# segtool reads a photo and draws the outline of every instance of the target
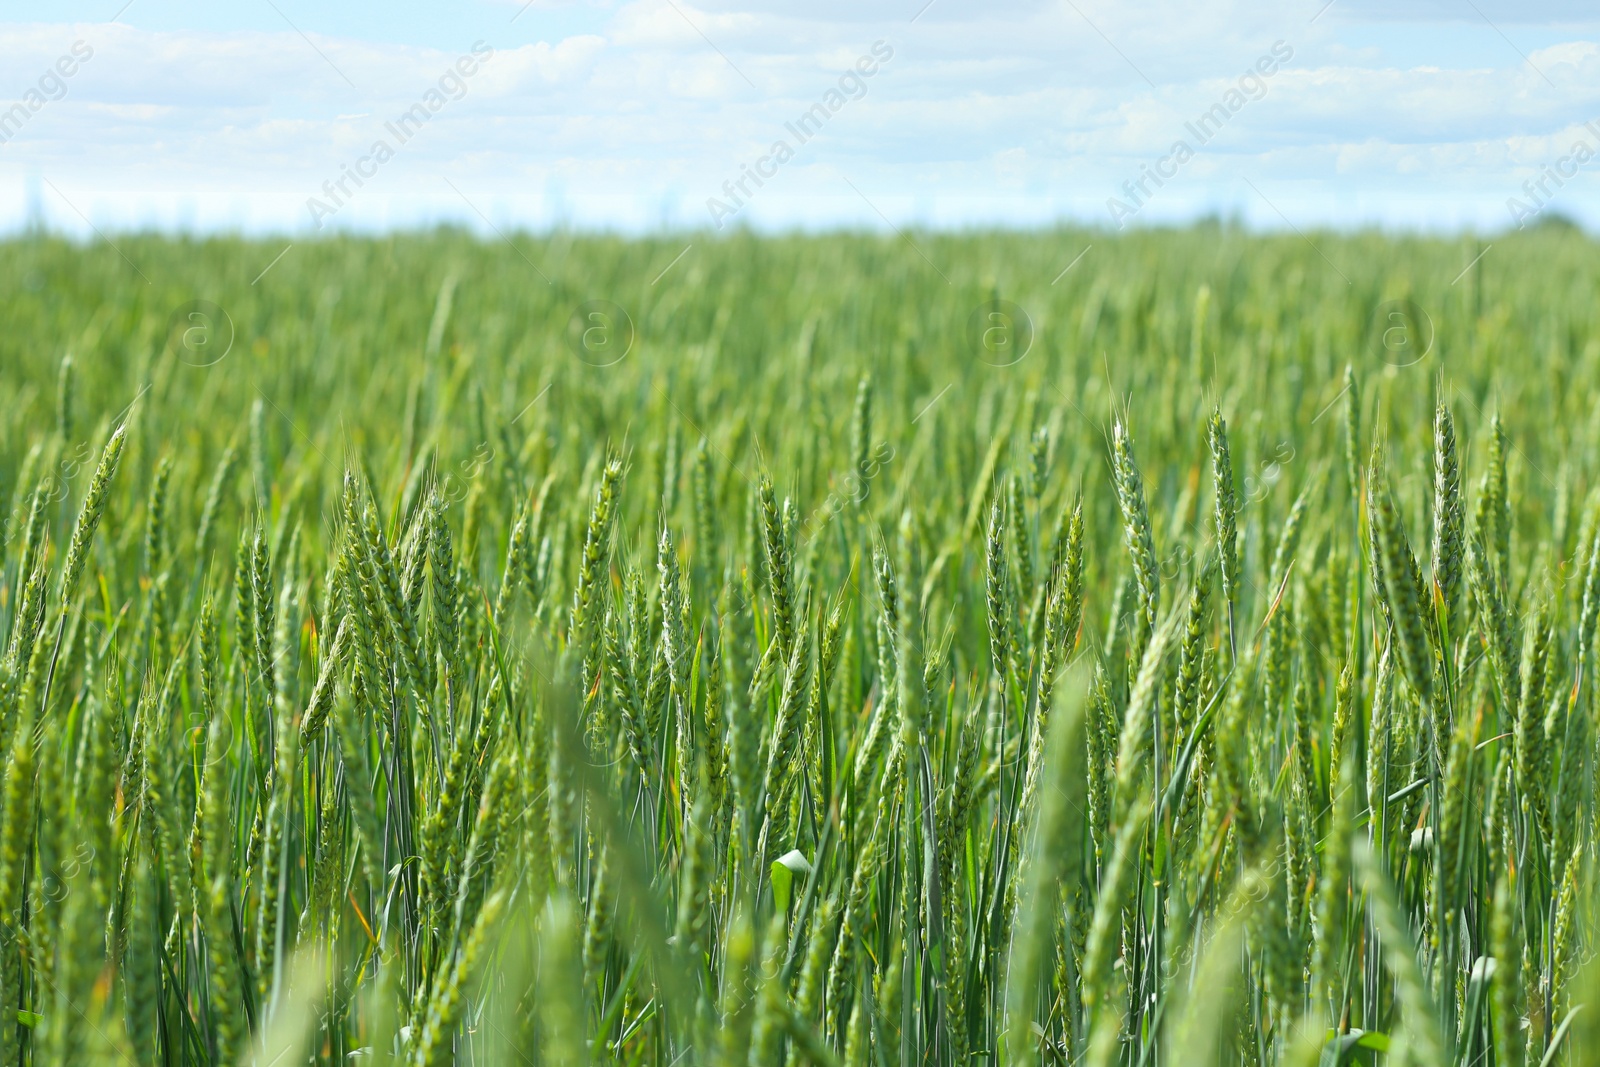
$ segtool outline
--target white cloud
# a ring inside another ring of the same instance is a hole
[[[583,35],[562,40],[553,46],[546,41],[513,49],[497,50],[493,64],[486,65],[477,86],[490,95],[502,95],[521,84],[523,74],[530,73],[546,84],[573,83],[582,79],[592,70],[599,55],[608,43],[599,35]]]
[[[671,202],[680,224],[700,225],[704,200],[768,146],[878,40],[893,49],[860,98],[839,111],[739,216],[756,224],[875,220],[845,178],[894,218],[1044,218],[1065,207],[1096,218],[1106,198],[1186,135],[1185,124],[1219,101],[1277,40],[1295,54],[1155,198],[1143,218],[1236,205],[1259,209],[1240,176],[1290,192],[1272,198],[1287,214],[1312,221],[1416,221],[1468,217],[1568,150],[1585,121],[1600,117],[1600,19],[1564,2],[1507,22],[1518,45],[1417,0],[1406,17],[1437,30],[1396,35],[1390,16],[1356,0],[1343,0],[1310,25],[1319,2],[1277,11],[1228,0],[1131,6],[1106,0],[1007,0],[981,8],[939,0],[912,24],[917,4],[776,1],[758,9],[720,0],[634,0],[595,13],[594,27],[531,41],[525,34],[555,11],[542,4],[482,32],[495,54],[338,216],[340,226],[452,217],[482,223],[443,180],[447,177],[497,221],[544,226],[563,210],[582,220],[654,225]],[[293,228],[305,224],[305,197],[362,153],[466,51],[305,30],[157,31],[128,25],[0,25],[0,102],[15,99],[79,38],[95,54],[0,152],[0,225],[20,220],[28,186],[47,178],[99,221],[194,218],[201,224]],[[1600,217],[1587,174],[1563,191],[1563,209]],[[79,226],[74,213],[44,197],[54,223]]]

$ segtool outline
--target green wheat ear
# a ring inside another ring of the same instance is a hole
[[[60,598],[63,604],[69,603],[76,592],[86,563],[90,543],[106,509],[111,484],[119,465],[127,434],[126,423],[117,428],[105,447],[76,522],[63,567],[60,589]]]
[[[1233,468],[1228,442],[1226,424],[1220,413],[1214,411],[1207,425],[1208,442],[1212,457],[1214,488],[1215,534],[1218,547],[1218,563],[1227,615],[1231,657],[1237,659],[1237,646],[1234,625],[1234,613],[1238,598],[1239,577],[1237,519],[1238,504],[1235,496]]]
[[[71,441],[73,435],[74,421],[74,391],[75,380],[73,357],[69,354],[63,357],[59,366],[57,385],[57,433],[63,442]]]
[[[1456,604],[1464,571],[1464,506],[1460,485],[1460,475],[1453,416],[1442,400],[1437,407],[1434,423],[1434,491],[1431,553],[1434,583],[1443,602],[1448,620]]]
[[[1369,483],[1369,504],[1377,556],[1381,561],[1381,586],[1375,572],[1374,581],[1398,638],[1401,665],[1407,681],[1425,703],[1432,694],[1434,671],[1423,602],[1419,594],[1418,573],[1395,501],[1380,477],[1376,484]]]
[[[1124,538],[1140,593],[1137,636],[1131,647],[1136,658],[1142,656],[1145,646],[1154,632],[1159,604],[1159,578],[1150,519],[1147,508],[1142,476],[1132,454],[1132,442],[1124,423],[1119,421],[1113,428],[1113,470],[1116,493],[1122,517]]]
[[[1349,489],[1353,497],[1359,498],[1361,490],[1360,458],[1362,443],[1360,433],[1360,414],[1361,406],[1360,387],[1352,366],[1347,363],[1344,370],[1344,387],[1342,394],[1343,429],[1345,470]]]
[[[871,373],[862,375],[857,386],[852,424],[852,446],[853,468],[860,478],[865,479],[869,477],[872,443],[873,389]]]

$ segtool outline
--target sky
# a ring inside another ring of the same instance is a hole
[[[81,236],[131,230],[313,234],[461,224],[486,233],[566,227],[627,232],[1078,225],[1114,230],[1219,216],[1257,227],[1500,232],[1557,215],[1600,230],[1600,5],[1569,0],[1297,0],[1275,3],[1078,0],[841,0],[584,2],[464,0],[451,4],[242,0],[220,5],[158,0],[0,3],[0,233],[37,225]]]

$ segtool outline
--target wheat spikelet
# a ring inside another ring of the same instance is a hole
[[[1154,632],[1159,605],[1159,578],[1150,520],[1146,505],[1142,476],[1132,454],[1132,442],[1125,424],[1118,422],[1113,429],[1113,465],[1114,483],[1122,518],[1124,538],[1140,593],[1138,631],[1132,646],[1135,659],[1142,658],[1144,647]]]

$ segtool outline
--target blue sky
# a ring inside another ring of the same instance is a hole
[[[1030,225],[1064,220],[1108,227],[1163,224],[1216,213],[1261,226],[1495,231],[1554,212],[1600,229],[1600,7],[1568,0],[1312,0],[1270,5],[1207,0],[1118,4],[1109,0],[753,3],[671,0],[599,4],[481,0],[441,4],[246,0],[226,5],[116,0],[110,3],[0,4],[0,231],[37,219],[74,234],[139,228],[304,233],[462,223],[483,231],[568,225],[638,232],[665,228]]]

